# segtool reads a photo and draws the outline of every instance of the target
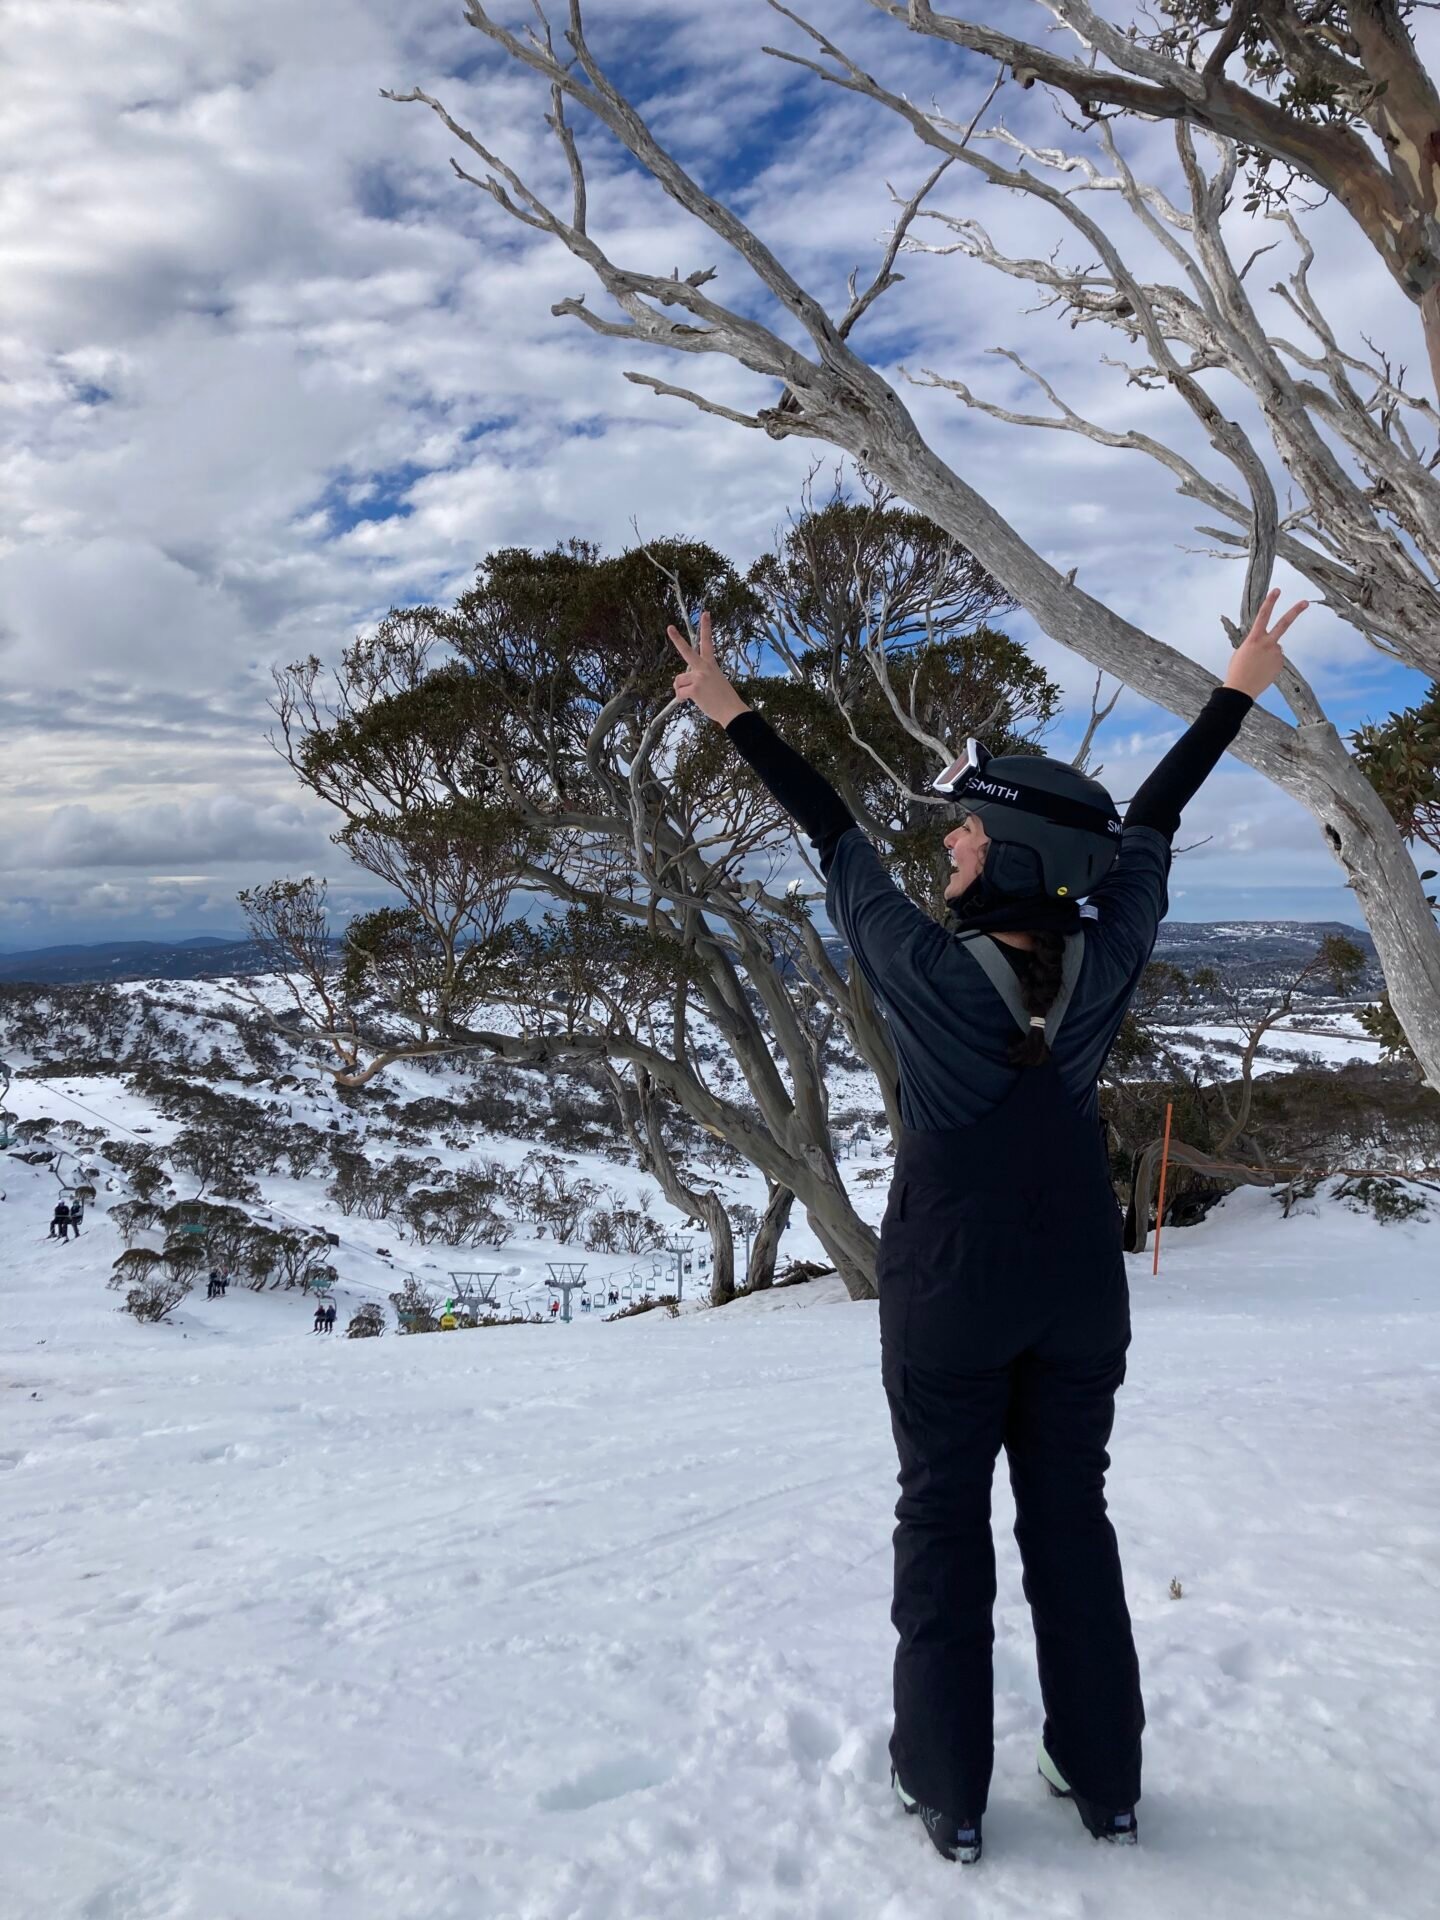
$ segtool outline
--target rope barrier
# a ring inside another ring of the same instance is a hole
[[[1321,1163],[1271,1163],[1263,1167],[1252,1163],[1231,1163],[1214,1161],[1206,1157],[1204,1165],[1193,1165],[1190,1170],[1204,1175],[1210,1171],[1242,1173],[1262,1177],[1274,1174],[1300,1176],[1309,1174],[1322,1179],[1337,1177],[1376,1177],[1408,1180],[1440,1190],[1440,1168],[1426,1168],[1415,1170],[1385,1167],[1336,1167]]]

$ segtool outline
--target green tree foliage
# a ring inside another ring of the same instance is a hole
[[[957,734],[982,729],[998,749],[1029,744],[1056,711],[1057,692],[1017,646],[983,621],[1008,603],[982,569],[921,518],[875,496],[805,515],[748,578],[706,544],[666,539],[607,558],[586,541],[491,554],[454,606],[399,610],[346,650],[331,682],[313,659],[279,675],[276,710],[285,752],[300,779],[343,817],[336,843],[394,896],[352,927],[339,954],[316,916],[319,882],[253,899],[276,927],[294,924],[296,1003],[341,1058],[340,1083],[359,1088],[393,1060],[475,1047],[525,1066],[604,1066],[625,1123],[623,1075],[644,1076],[645,1153],[671,1205],[706,1222],[717,1241],[715,1289],[722,1290],[731,1246],[721,1209],[679,1168],[676,1120],[682,1113],[760,1164],[777,1191],[796,1193],[854,1289],[868,1291],[874,1232],[854,1215],[832,1162],[819,1068],[824,1036],[842,1018],[892,1085],[889,1036],[824,953],[802,903],[762,877],[796,850],[795,826],[712,726],[673,698],[676,660],[665,629],[709,608],[727,671],[833,777],[917,897],[937,909],[947,872],[939,844],[950,813],[923,789]],[[750,1096],[743,1107],[692,1043],[691,1023],[703,1013],[723,1034]],[[488,1031],[479,1010],[495,1004],[515,1015],[504,1035]],[[555,902],[533,923],[516,912],[527,893]]]
[[[1382,1058],[1408,1061],[1417,1065],[1416,1057],[1391,1004],[1389,994],[1385,992],[1378,1003],[1358,1010],[1356,1017],[1363,1030],[1373,1039],[1380,1043]]]
[[[1420,841],[1440,853],[1440,683],[1432,684],[1421,703],[1391,715],[1384,723],[1362,727],[1350,736],[1355,755],[1406,839]],[[1434,878],[1433,870],[1423,877]]]
[[[1218,71],[1227,62],[1297,122],[1337,132],[1353,132],[1374,123],[1374,99],[1380,76],[1364,69],[1372,50],[1356,37],[1352,16],[1358,11],[1386,21],[1397,42],[1424,0],[1268,0],[1163,0],[1161,26],[1148,17],[1136,36],[1141,42],[1193,66]],[[1307,171],[1299,154],[1289,160],[1252,143],[1239,147],[1250,173],[1247,211],[1267,210],[1289,199]]]

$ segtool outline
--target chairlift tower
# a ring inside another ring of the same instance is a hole
[[[498,1307],[497,1293],[498,1283],[503,1276],[503,1270],[448,1270],[458,1301],[472,1308],[480,1306]]]
[[[694,1238],[681,1232],[676,1232],[665,1243],[666,1248],[674,1256],[676,1275],[676,1304],[683,1300],[683,1278],[693,1259],[700,1265],[704,1264]]]
[[[745,1281],[748,1286],[750,1274],[750,1257],[752,1238],[758,1235],[758,1224],[753,1226],[741,1225],[739,1230],[743,1237],[745,1249]]]
[[[563,1294],[563,1307],[562,1318],[567,1323],[571,1323],[571,1292],[583,1288],[586,1263],[576,1262],[553,1261],[547,1263],[551,1277],[550,1284],[552,1291]]]

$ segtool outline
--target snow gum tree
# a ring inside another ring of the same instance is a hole
[[[1263,1148],[1246,1137],[1254,1096],[1254,1066],[1266,1034],[1293,1011],[1296,995],[1318,977],[1327,981],[1337,994],[1349,995],[1365,967],[1364,951],[1343,935],[1325,935],[1313,955],[1271,991],[1256,998],[1248,995],[1213,966],[1200,968],[1191,975],[1194,988],[1220,1001],[1221,1023],[1237,1031],[1243,1039],[1239,1088],[1233,1110],[1222,1084],[1216,1084],[1215,1096],[1225,1122],[1210,1150],[1218,1160],[1239,1146],[1263,1166]]]
[[[675,700],[667,624],[707,605],[741,686],[823,765],[894,858],[898,876],[937,906],[942,877],[935,797],[922,793],[941,743],[982,726],[999,748],[1024,746],[1054,714],[1057,691],[1012,640],[977,621],[1007,603],[976,563],[935,526],[875,495],[806,514],[748,581],[709,547],[663,542],[606,559],[578,540],[541,554],[509,549],[491,555],[456,605],[398,612],[347,651],[331,682],[313,659],[278,676],[278,742],[302,782],[343,816],[336,842],[401,900],[351,927],[339,958],[315,911],[315,882],[277,882],[245,902],[284,963],[305,1026],[336,1051],[339,1083],[358,1088],[397,1059],[478,1051],[514,1065],[588,1067],[608,1082],[630,1142],[671,1203],[711,1232],[717,1300],[734,1290],[734,1239],[721,1195],[684,1163],[666,1117],[677,1110],[765,1174],[770,1195],[751,1268],[764,1281],[787,1213],[797,1198],[853,1296],[872,1292],[876,1235],[852,1208],[832,1150],[823,1049],[837,1022],[873,1068],[893,1113],[894,1055],[861,981],[841,974],[809,914],[814,895],[777,877],[798,856],[793,825],[712,725]],[[699,1018],[723,1041],[723,1063],[702,1058]],[[551,903],[534,922],[518,917],[526,894]],[[490,1006],[508,1010],[510,1031],[478,1024]],[[293,949],[278,904],[300,903]]]
[[[867,0],[870,6],[922,36],[990,58],[1024,90],[1042,83],[1092,123],[1108,116],[1140,117],[1208,131],[1233,144],[1247,166],[1249,209],[1276,207],[1297,182],[1311,183],[1335,197],[1388,270],[1399,292],[1418,307],[1433,379],[1440,390],[1440,100],[1408,25],[1428,0],[1163,0],[1157,9],[1137,9],[1129,26],[1105,16],[1087,0],[1036,0],[1070,38],[1062,44],[1001,32],[984,21],[937,13],[927,0]]]
[[[844,451],[968,550],[1053,638],[1173,712],[1192,718],[1217,682],[1206,669],[1082,588],[989,504],[980,474],[967,478],[930,446],[896,390],[850,340],[875,301],[900,284],[900,253],[934,250],[1038,285],[1060,319],[1117,342],[1130,387],[1180,401],[1209,448],[1203,462],[1138,427],[1092,421],[1010,352],[1049,408],[1029,415],[987,401],[943,369],[906,375],[1027,430],[1071,432],[1158,464],[1203,512],[1202,531],[1245,568],[1229,638],[1239,643],[1282,561],[1376,650],[1432,678],[1440,668],[1440,484],[1430,446],[1440,413],[1383,354],[1340,337],[1310,283],[1314,252],[1282,189],[1294,177],[1334,193],[1420,315],[1434,368],[1440,302],[1440,111],[1397,0],[1184,0],[1124,28],[1080,0],[1039,0],[1047,31],[1033,41],[913,0],[869,0],[875,12],[935,45],[935,102],[971,85],[978,98],[962,119],[889,84],[780,0],[770,1],[798,39],[776,56],[897,118],[925,150],[932,170],[902,208],[875,278],[835,312],[664,146],[587,42],[580,0],[568,0],[561,46],[541,6],[523,34],[469,0],[465,18],[504,58],[542,81],[569,192],[554,205],[429,92],[388,95],[433,109],[464,152],[454,171],[521,225],[562,245],[613,304],[603,313],[570,296],[552,311],[643,354],[721,356],[772,382],[772,398],[748,411],[631,367],[628,380],[773,439],[801,435]],[[1373,932],[1393,1007],[1430,1085],[1440,1089],[1440,938],[1402,829],[1293,664],[1278,683],[1292,720],[1254,708],[1233,750],[1308,809]],[[729,304],[715,295],[710,263],[656,272],[614,257],[593,229],[590,181],[571,113],[633,160],[692,221],[695,242],[723,247],[751,277]],[[974,196],[947,207],[927,204],[943,179],[951,193],[966,179],[1047,208],[1063,242],[1040,260],[1013,254],[974,215]],[[1074,134],[1066,148],[1042,146],[980,118],[1002,87],[1019,96],[1044,86]],[[1173,128],[1174,160],[1164,187],[1135,173],[1123,142],[1128,120]],[[1285,270],[1262,303],[1251,270],[1277,247]],[[979,80],[961,52],[993,63]]]

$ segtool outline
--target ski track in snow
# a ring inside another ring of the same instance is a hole
[[[1283,1221],[1263,1193],[1240,1192],[1196,1229],[1166,1233],[1162,1276],[1130,1260],[1135,1336],[1112,1445],[1111,1509],[1121,1540],[1149,1716],[1139,1849],[1102,1849],[1034,1775],[1040,1706],[1003,1461],[996,1477],[996,1767],[980,1867],[946,1866],[895,1806],[888,1788],[889,1591],[894,1462],[878,1368],[876,1312],[823,1281],[711,1313],[369,1342],[306,1336],[310,1305],[293,1294],[190,1298],[171,1327],[137,1327],[102,1285],[119,1241],[98,1214],[75,1245],[45,1244],[53,1177],[6,1160],[0,1363],[0,1915],[5,1920],[772,1920],[1182,1920],[1428,1916],[1435,1911],[1440,1602],[1439,1222],[1386,1229],[1331,1205]]]

